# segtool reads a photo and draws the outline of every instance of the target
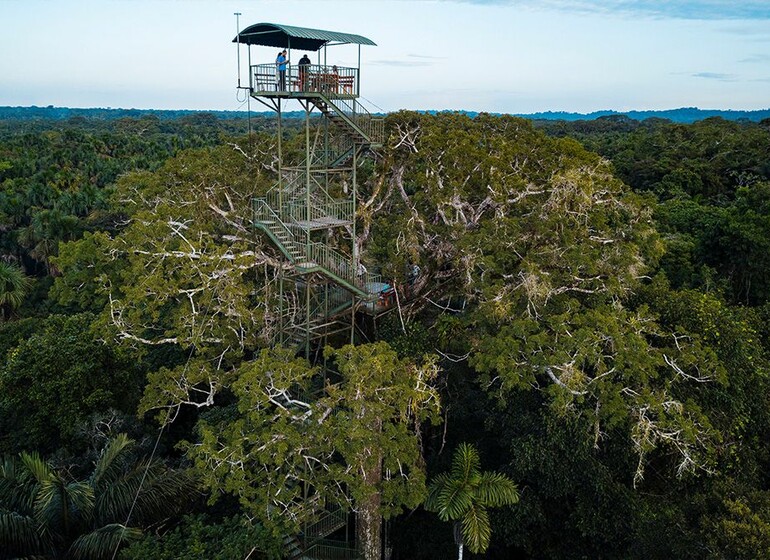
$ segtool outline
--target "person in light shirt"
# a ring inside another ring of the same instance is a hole
[[[278,91],[286,91],[286,72],[287,64],[289,64],[289,61],[287,57],[287,52],[285,49],[279,53],[276,59],[277,79],[278,77],[277,84]]]

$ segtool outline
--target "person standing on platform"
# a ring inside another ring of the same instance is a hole
[[[300,59],[298,64],[299,68],[299,75],[300,89],[304,91],[307,87],[308,69],[311,63],[310,59],[308,57],[305,53],[301,59]]]
[[[287,52],[285,49],[279,53],[276,59],[276,64],[278,79],[278,91],[286,91],[286,71],[287,65],[289,61],[287,57]]]

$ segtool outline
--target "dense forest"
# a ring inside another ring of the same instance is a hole
[[[579,121],[403,111],[386,116],[388,142],[360,164],[356,240],[366,266],[410,292],[389,314],[361,323],[356,340],[333,339],[310,359],[270,343],[271,284],[282,261],[274,246],[254,229],[251,202],[277,181],[275,122],[261,117],[247,123],[203,113],[163,119],[153,115],[0,121],[0,522],[0,558],[230,559],[291,557],[292,538],[314,514],[311,501],[322,500],[360,524],[379,525],[364,515],[384,519],[378,534],[390,559],[454,558],[456,526],[471,557],[539,559],[770,559],[770,122],[732,122],[716,117],[689,124],[614,115]],[[283,150],[300,150],[299,123],[283,128]]]
[[[15,121],[44,121],[47,126],[53,121],[59,121],[82,117],[91,120],[108,121],[127,118],[137,119],[151,117],[166,121],[189,117],[198,117],[202,114],[213,116],[224,121],[244,121],[251,117],[257,120],[272,119],[273,114],[269,112],[233,111],[207,111],[107,108],[82,108],[56,107],[51,105],[46,107],[20,107],[0,106],[0,121],[8,120]],[[550,120],[567,121],[592,120],[604,117],[627,117],[639,121],[654,118],[662,118],[678,123],[691,123],[713,117],[719,117],[732,121],[759,122],[770,117],[770,109],[758,110],[736,110],[702,109],[694,107],[685,107],[677,109],[660,110],[630,111],[622,114],[612,110],[595,111],[587,114],[561,111],[556,112],[552,111],[515,115],[534,120]],[[282,116],[289,118],[304,118],[304,111],[285,111]],[[479,113],[472,111],[459,111],[474,118]],[[431,110],[426,113],[434,114],[441,111]]]

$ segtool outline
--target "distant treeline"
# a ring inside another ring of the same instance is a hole
[[[214,111],[102,108],[73,108],[49,106],[45,107],[0,107],[0,119],[21,120],[47,119],[66,120],[75,117],[82,117],[94,119],[111,120],[126,118],[140,118],[151,114],[162,120],[171,120],[201,114],[212,115],[218,119],[229,120],[247,119],[249,114],[245,111]],[[518,113],[514,115],[533,120],[569,121],[590,120],[611,116],[625,116],[634,120],[640,121],[652,118],[668,120],[675,123],[692,123],[712,117],[720,117],[726,120],[759,122],[770,117],[770,108],[750,111],[707,109],[701,109],[693,107],[656,111],[635,111],[621,112],[606,110],[584,113],[553,111],[526,114]],[[285,118],[302,118],[304,111],[290,111],[282,113]],[[251,112],[252,118],[273,117],[273,112]],[[478,112],[467,111],[458,111],[472,117],[478,116]],[[432,115],[447,111],[423,111]]]
[[[39,119],[65,120],[77,117],[82,117],[92,119],[113,120],[127,118],[139,118],[152,115],[162,120],[175,120],[180,118],[203,114],[226,120],[248,118],[248,111],[211,111],[189,110],[124,109],[120,108],[79,108],[57,107],[50,105],[46,107],[14,107],[4,106],[0,107],[0,119],[30,120]],[[304,111],[290,111],[282,113],[285,118],[298,118],[304,116]],[[273,112],[251,112],[252,117],[273,116]]]
[[[544,112],[529,114],[520,114],[516,116],[537,120],[561,120],[568,121],[591,120],[603,117],[624,115],[634,120],[642,121],[651,118],[665,119],[677,123],[692,123],[712,117],[719,117],[731,121],[745,121],[759,122],[770,117],[770,109],[766,109],[750,111],[703,109],[690,107],[657,111],[636,111],[620,112],[609,110],[597,111],[585,114],[568,112]]]

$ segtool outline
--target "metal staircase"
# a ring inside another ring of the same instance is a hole
[[[331,205],[309,205],[311,220],[298,221],[293,218],[291,208],[296,201],[289,201],[283,212],[270,205],[266,199],[255,199],[255,225],[269,236],[274,243],[289,260],[297,274],[320,273],[357,296],[369,300],[376,292],[371,291],[380,281],[378,275],[359,270],[350,257],[321,242],[311,241],[308,234],[302,239],[292,231],[329,228],[347,224],[343,211],[336,215],[333,211],[338,209]]]
[[[285,537],[283,541],[283,556],[289,560],[359,560],[360,556],[355,548],[351,547],[344,541],[327,538],[347,525],[347,513],[339,508],[331,508],[323,511],[315,521],[305,526],[301,534]]]
[[[281,279],[274,342],[300,349],[303,345],[308,356],[312,342],[353,327],[355,309],[359,307],[367,312],[373,309],[384,285],[380,277],[367,271],[354,252],[356,197],[356,167],[360,158],[370,149],[382,144],[384,135],[383,119],[372,115],[355,99],[333,99],[330,93],[311,92],[297,98],[306,110],[305,154],[301,161],[284,165],[281,161],[279,181],[265,196],[254,200],[254,226],[264,232],[286,259],[285,274]],[[310,135],[310,112],[318,110],[318,118],[312,119],[316,129],[314,134]],[[339,239],[349,244],[347,251],[339,245]]]
[[[358,143],[370,145],[376,147],[381,145],[384,139],[384,120],[380,118],[374,118],[356,99],[337,99],[333,101],[324,94],[319,93],[311,100],[314,105],[329,121],[334,126],[346,130],[347,134]]]

